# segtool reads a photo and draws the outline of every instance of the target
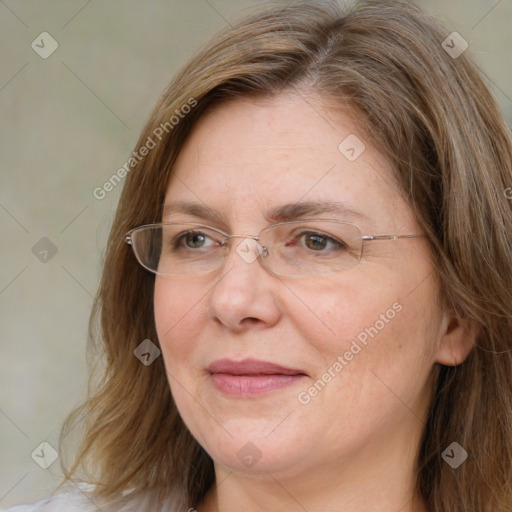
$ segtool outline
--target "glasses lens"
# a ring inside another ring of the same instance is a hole
[[[362,251],[362,237],[358,227],[349,223],[330,220],[312,220],[281,223],[264,229],[259,238],[259,245],[266,249],[260,253],[261,260],[268,269],[277,274],[294,276],[330,274],[354,267],[360,262]],[[222,266],[226,253],[225,235],[213,228],[200,224],[182,223],[147,226],[143,226],[132,231],[131,236],[132,246],[139,263],[148,270],[158,274],[172,276],[188,276],[201,275],[216,270]]]
[[[141,265],[152,272],[164,275],[182,276],[199,275],[215,270],[221,263],[224,257],[223,246],[224,236],[219,232],[204,225],[182,223],[184,224],[167,224],[155,226],[144,226],[133,231],[132,236],[132,243],[135,254]]]
[[[268,248],[268,255],[264,261],[268,268],[273,272],[284,275],[317,275],[328,274],[351,268],[358,264],[361,258],[362,248],[362,236],[357,226],[339,221],[320,220],[316,221],[300,221],[279,224],[266,229],[261,233],[260,244]]]

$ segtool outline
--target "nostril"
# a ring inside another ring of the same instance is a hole
[[[251,324],[255,324],[260,322],[261,320],[257,318],[253,317],[246,317],[243,321],[243,322]]]

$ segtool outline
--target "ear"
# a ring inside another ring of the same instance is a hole
[[[460,318],[451,311],[444,313],[441,324],[440,337],[436,355],[436,362],[448,366],[456,366],[462,363],[470,353],[474,346],[480,330],[476,323],[469,319]]]

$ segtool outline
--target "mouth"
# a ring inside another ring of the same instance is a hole
[[[297,383],[308,376],[304,370],[286,367],[274,363],[253,359],[245,359],[241,361],[235,361],[227,359],[222,359],[214,362],[207,368],[216,389],[226,395],[234,397],[256,397],[280,390]]]

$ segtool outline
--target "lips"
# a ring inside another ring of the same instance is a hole
[[[214,362],[208,368],[209,372],[216,375],[217,373],[242,376],[241,375],[249,376],[253,375],[306,375],[306,373],[302,370],[285,367],[280,365],[264,361],[253,359],[246,359],[239,362],[227,359],[222,359]]]
[[[286,367],[274,363],[253,359],[247,359],[240,361],[235,361],[227,359],[222,359],[214,362],[208,368],[213,383],[216,389],[227,396],[241,398],[256,397],[280,390],[297,383],[308,375],[302,370]]]

